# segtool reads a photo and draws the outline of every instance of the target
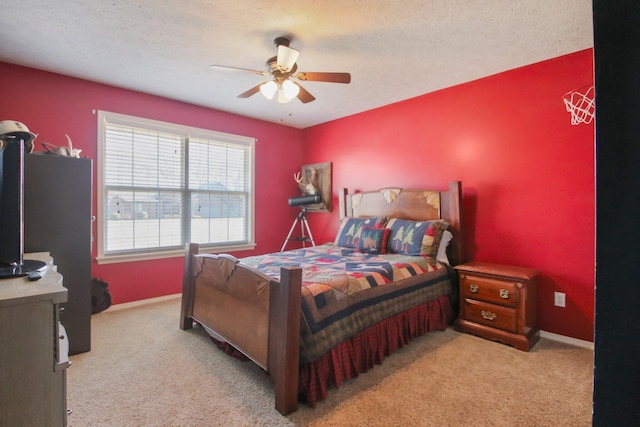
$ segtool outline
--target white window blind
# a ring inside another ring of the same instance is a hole
[[[99,210],[103,215],[99,217],[98,260],[103,262],[139,259],[171,255],[182,252],[187,242],[198,242],[203,248],[226,249],[253,249],[253,164],[254,140],[255,139],[99,111]]]

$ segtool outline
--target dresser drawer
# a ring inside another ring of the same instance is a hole
[[[516,318],[517,310],[513,308],[492,304],[467,298],[463,301],[465,305],[464,309],[466,319],[473,322],[510,332],[517,332],[517,327]]]
[[[513,281],[502,280],[467,274],[461,274],[460,286],[462,297],[475,299],[502,305],[506,305],[514,307],[518,305],[520,298],[519,285]]]

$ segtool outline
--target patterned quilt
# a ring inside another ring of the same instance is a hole
[[[318,246],[245,258],[241,261],[255,268],[275,279],[279,279],[281,267],[300,266],[303,270],[303,284],[308,291],[315,295],[330,291],[346,295],[352,295],[361,290],[383,285],[427,272],[445,268],[432,258],[426,257],[391,254],[365,254],[329,243]]]
[[[452,289],[447,268],[430,257],[412,256],[393,254],[366,254],[329,243],[323,245],[295,250],[243,258],[242,263],[253,267],[278,281],[281,267],[300,266],[303,270],[301,364],[313,361],[338,343],[383,319],[445,294],[450,294]]]

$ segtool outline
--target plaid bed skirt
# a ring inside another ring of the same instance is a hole
[[[443,330],[453,321],[454,315],[449,295],[444,295],[386,319],[362,331],[332,348],[329,352],[312,362],[300,366],[299,399],[313,408],[318,401],[326,398],[328,388],[332,386],[340,387],[342,382],[356,377],[383,362],[384,358],[407,344],[413,339],[435,330]]]

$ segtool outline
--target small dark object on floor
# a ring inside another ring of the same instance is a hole
[[[100,279],[96,278],[92,278],[91,282],[92,288],[92,314],[100,313],[105,310],[111,306],[112,302],[111,296],[108,290],[108,283]]]

